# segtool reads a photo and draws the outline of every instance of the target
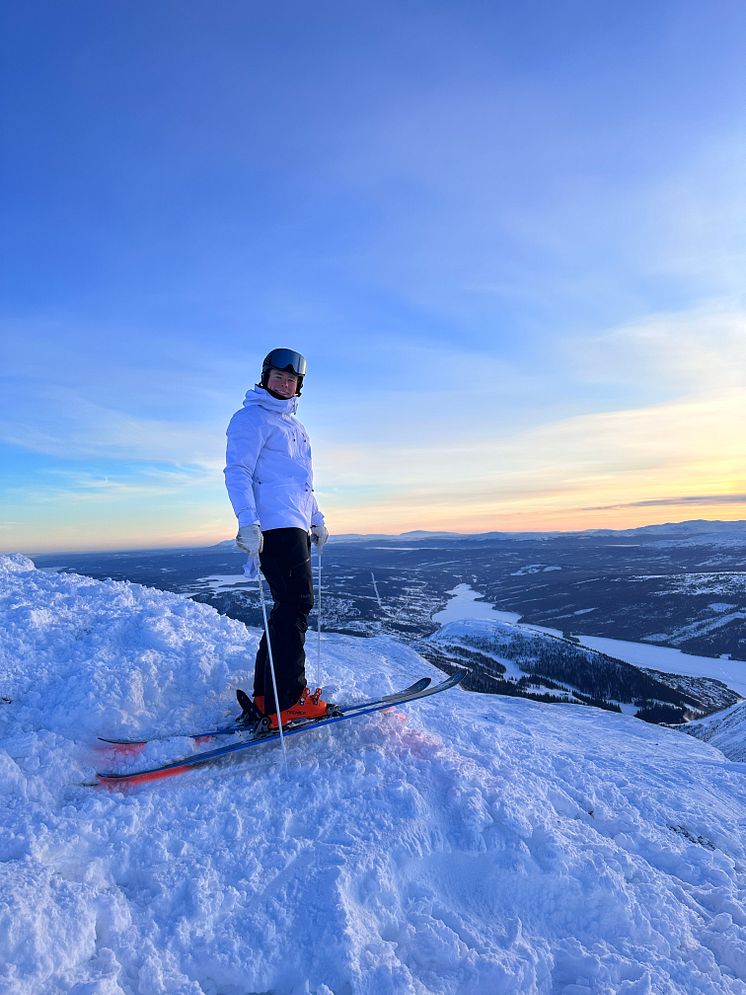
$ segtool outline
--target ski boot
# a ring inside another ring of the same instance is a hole
[[[322,689],[318,687],[312,695],[307,686],[298,702],[292,706],[281,711],[280,716],[283,727],[291,723],[301,720],[311,720],[323,718],[330,712],[330,706],[321,697]],[[267,716],[269,731],[278,729],[278,717],[276,712]]]
[[[237,725],[249,727],[255,726],[262,720],[263,716],[264,696],[255,696],[254,702],[240,687],[236,692],[238,703],[242,710],[240,715],[236,721]]]

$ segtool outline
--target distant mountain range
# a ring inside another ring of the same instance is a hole
[[[381,541],[414,542],[441,539],[458,539],[475,541],[486,540],[532,540],[560,537],[616,537],[671,540],[679,542],[686,541],[696,544],[718,544],[722,542],[746,542],[746,520],[732,521],[689,520],[683,522],[652,525],[620,530],[606,529],[579,530],[574,532],[558,531],[521,532],[495,531],[480,533],[467,533],[448,531],[413,530],[397,534],[378,533],[372,534],[353,533],[331,534],[330,541],[334,542]],[[209,548],[226,548],[234,545],[234,539],[229,539]]]
[[[581,533],[579,535],[640,537],[669,539],[678,541],[685,540],[699,540],[703,543],[715,541],[746,541],[746,520],[731,521],[689,520],[684,522],[653,525],[625,530],[597,530]]]

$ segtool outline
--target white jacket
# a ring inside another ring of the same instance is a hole
[[[263,531],[277,528],[298,527],[308,531],[311,526],[324,524],[324,516],[319,510],[313,493],[311,451],[307,432],[295,416],[298,404],[297,396],[287,400],[275,398],[262,387],[256,386],[247,392],[241,409],[232,418],[227,429],[226,485],[239,525],[259,524]]]

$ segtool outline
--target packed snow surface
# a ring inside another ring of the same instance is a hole
[[[289,777],[284,778],[277,746],[254,748],[232,762],[126,790],[84,786],[97,768],[145,764],[200,748],[185,737],[153,745],[134,758],[95,750],[96,734],[190,730],[234,713],[233,688],[247,684],[259,633],[182,597],[127,584],[36,571],[28,559],[0,557],[0,695],[12,701],[0,704],[3,799],[0,816],[0,991],[21,995],[44,993],[168,995],[486,993],[614,993],[746,993],[746,768],[692,737],[593,709],[452,691],[415,704],[289,739]],[[391,639],[357,639],[329,634],[322,641],[322,668],[338,699],[351,701],[406,685],[421,675],[442,676],[409,649]]]

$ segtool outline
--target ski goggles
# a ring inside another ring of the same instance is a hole
[[[298,377],[302,377],[306,374],[307,368],[307,364],[305,358],[299,353],[293,350],[281,348],[273,350],[267,357],[266,367],[283,371],[295,373]]]

